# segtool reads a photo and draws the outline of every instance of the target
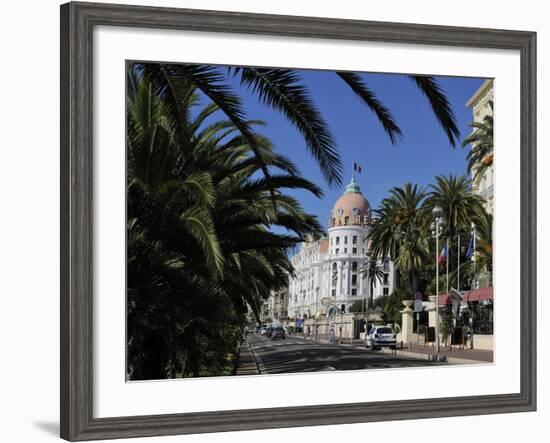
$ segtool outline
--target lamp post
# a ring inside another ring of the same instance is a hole
[[[317,341],[317,322],[319,310],[318,304],[319,302],[319,291],[320,289],[318,285],[316,288],[316,300],[315,304],[314,323],[315,331],[314,338],[315,336],[315,341]]]
[[[443,216],[443,210],[440,206],[435,206],[432,211],[433,221],[430,227],[431,229],[432,236],[436,241],[435,261],[436,273],[436,286],[435,309],[435,330],[436,348],[436,352],[440,352],[439,317],[439,265],[438,261],[439,255],[439,238],[443,231],[445,223]]]

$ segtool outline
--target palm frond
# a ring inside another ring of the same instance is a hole
[[[416,76],[409,76],[412,80],[428,100],[436,118],[446,134],[451,145],[454,147],[460,135],[457,125],[455,116],[451,106],[441,87],[436,80],[436,79],[430,76]]]
[[[185,212],[180,216],[180,220],[186,228],[195,238],[201,247],[210,271],[214,276],[221,276],[223,269],[223,256],[214,227],[214,223],[209,214],[205,211],[197,207],[194,207]]]
[[[368,87],[366,83],[362,80],[360,76],[351,72],[343,72],[341,71],[336,73],[352,90],[375,114],[389,137],[392,144],[395,144],[402,135],[401,131],[388,108],[385,107],[376,96]]]
[[[305,86],[300,83],[297,73],[292,70],[264,68],[233,68],[233,73],[240,76],[241,84],[248,87],[257,94],[260,100],[273,108],[281,111],[287,118],[302,134],[313,157],[318,161],[324,177],[330,185],[341,185],[342,166],[334,139],[324,119],[315,106]]]

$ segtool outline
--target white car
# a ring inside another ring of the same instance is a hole
[[[367,347],[372,350],[383,347],[388,347],[391,349],[396,349],[396,334],[391,327],[385,326],[373,326],[370,330],[367,336]]]

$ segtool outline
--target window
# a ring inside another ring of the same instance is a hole
[[[345,216],[344,219],[344,225],[349,225],[349,216]]]
[[[354,287],[351,291],[351,295],[354,296],[358,295],[357,294],[357,289],[355,288]]]
[[[389,283],[388,284],[389,278],[389,274],[384,274],[383,283],[384,285],[388,285]]]
[[[346,235],[344,238],[344,244],[348,244],[348,238]]]
[[[385,287],[387,288],[383,288],[383,295],[387,296],[388,294],[389,296],[389,288]]]
[[[354,261],[353,263],[352,261],[352,271],[355,272],[357,271],[358,267],[358,262]]]
[[[357,254],[357,249],[355,246],[353,249],[352,247],[352,252],[353,254]]]
[[[352,238],[352,242],[353,244],[357,244],[357,235],[354,235]]]
[[[389,272],[389,260],[387,259],[385,259],[383,263],[383,269],[385,272]]]
[[[358,275],[354,274],[352,276],[352,285],[355,285],[353,286],[357,285],[357,276]]]
[[[336,237],[336,245],[339,245],[340,243],[340,237]]]
[[[339,253],[339,248],[336,248],[335,250],[335,254],[338,255]]]
[[[347,253],[347,248],[344,248],[344,253]]]
[[[332,297],[335,297],[336,295],[336,290],[334,289],[332,289],[331,293]]]
[[[353,215],[357,216],[359,211],[359,209],[357,208],[353,208],[352,211]]]

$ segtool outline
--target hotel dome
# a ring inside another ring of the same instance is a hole
[[[344,193],[335,203],[332,212],[332,220],[331,225],[333,226],[337,224],[362,224],[356,222],[358,219],[363,220],[365,216],[369,215],[370,206],[367,200],[363,195],[358,184],[352,178],[350,183],[348,184]]]

